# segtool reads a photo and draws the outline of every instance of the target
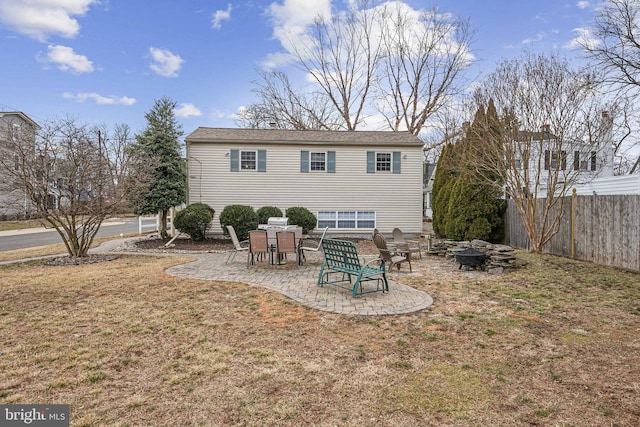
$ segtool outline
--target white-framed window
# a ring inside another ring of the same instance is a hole
[[[392,152],[376,152],[376,172],[392,172]]]
[[[240,170],[257,170],[257,151],[248,151],[240,150]]]
[[[267,150],[263,149],[253,150],[232,149],[225,155],[229,155],[230,161],[230,172],[237,172],[248,171],[267,172]]]
[[[382,151],[378,152],[372,151],[367,151],[366,163],[367,173],[381,173],[385,174],[387,173],[400,174],[401,172],[402,153],[399,151]]]
[[[323,228],[328,227],[332,229],[375,229],[376,217],[375,211],[319,211],[317,216],[318,220],[318,228]]]
[[[310,171],[322,171],[322,172],[326,171],[326,152],[310,152]]]
[[[332,173],[336,173],[336,151],[316,151],[300,150],[300,172],[303,173],[317,172]]]

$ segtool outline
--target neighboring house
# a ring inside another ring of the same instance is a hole
[[[35,142],[36,131],[40,126],[25,114],[21,112],[0,112],[0,154],[3,158],[0,167],[12,168],[17,171],[20,167],[19,157],[12,147],[18,142],[30,144]],[[29,215],[31,211],[31,205],[19,181],[14,178],[8,171],[4,170],[0,172],[0,218],[7,218],[24,217]]]
[[[436,163],[428,162],[424,162],[424,171],[423,194],[423,198],[424,216],[427,218],[433,218],[432,202],[432,198],[433,184],[435,176]]]
[[[210,205],[216,212],[212,233],[223,233],[217,218],[225,206],[233,204],[248,205],[256,209],[265,206],[276,206],[284,212],[289,207],[299,206],[307,208],[318,217],[318,228],[329,227],[330,231],[348,234],[370,234],[374,227],[387,234],[397,227],[410,234],[420,234],[422,229],[422,184],[423,180],[422,141],[408,132],[336,131],[207,128],[200,127],[185,138],[188,169],[188,203],[201,202]]]
[[[516,151],[515,166],[523,176],[530,176],[529,189],[535,188],[537,179],[538,188],[537,197],[547,197],[547,179],[557,180],[558,184],[555,188],[562,188],[565,181],[570,188],[587,185],[593,181],[614,176],[614,159],[612,141],[612,122],[606,112],[602,114],[603,123],[600,134],[593,143],[578,141],[561,140],[549,130],[549,126],[545,126],[538,132],[522,132],[519,141]],[[524,170],[528,168],[526,175]]]
[[[635,174],[633,175],[626,175],[602,177],[596,178],[589,182],[578,184],[573,187],[576,191],[576,195],[640,195],[640,175]]]

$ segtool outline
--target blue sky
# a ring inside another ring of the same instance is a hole
[[[83,123],[112,125],[126,122],[135,133],[145,126],[144,114],[151,108],[155,99],[166,95],[178,103],[176,115],[186,135],[200,126],[235,127],[234,116],[240,108],[255,101],[252,82],[256,77],[256,70],[282,58],[285,51],[278,37],[283,29],[308,26],[318,13],[345,8],[343,0],[212,1],[196,0],[0,0],[0,111],[22,111],[38,122],[69,115]],[[443,0],[437,3],[406,0],[406,4],[416,10],[438,7],[440,11],[468,18],[477,31],[471,49],[476,61],[470,71],[472,76],[479,76],[493,68],[499,59],[521,55],[523,48],[535,51],[552,51],[576,58],[579,52],[570,49],[573,40],[588,27],[600,1],[555,0]]]

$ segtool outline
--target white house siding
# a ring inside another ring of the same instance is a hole
[[[376,211],[376,227],[383,232],[390,232],[395,227],[400,227],[405,233],[418,234],[422,231],[422,149],[420,145],[408,144],[404,146],[392,145],[360,146],[279,144],[271,142],[264,144],[187,142],[189,186],[188,203],[202,202],[211,206],[215,211],[212,233],[221,233],[219,215],[225,206],[233,204],[249,205],[256,209],[265,206],[278,206],[283,212],[291,206],[302,206],[317,215],[319,211]],[[249,150],[266,149],[266,172],[248,171],[230,172],[230,153],[232,149]],[[335,173],[321,172],[300,172],[300,150],[316,152],[336,151]],[[367,173],[367,151],[401,152],[401,173]],[[341,233],[361,234],[370,231],[361,229],[354,230],[340,229]]]
[[[640,175],[624,175],[622,176],[616,176],[597,178],[587,183],[574,186],[578,195],[640,195]]]

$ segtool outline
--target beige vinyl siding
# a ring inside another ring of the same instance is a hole
[[[283,212],[291,206],[303,206],[316,214],[320,211],[376,211],[376,227],[383,232],[390,232],[395,227],[401,227],[405,233],[420,233],[422,228],[422,148],[414,145],[405,147],[393,146],[376,146],[375,151],[401,151],[402,160],[401,167],[402,173],[367,173],[367,151],[374,151],[371,147],[304,145],[287,145],[271,143],[262,145],[250,144],[191,142],[188,146],[189,188],[188,202],[205,202],[216,210],[212,233],[221,233],[219,214],[225,206],[232,204],[250,205],[255,209],[265,206],[278,206]],[[232,149],[247,150],[256,150],[266,148],[266,172],[248,171],[230,172],[230,153]],[[336,151],[335,173],[321,172],[300,173],[300,153],[303,149],[311,152]],[[350,231],[362,234],[363,229]],[[340,229],[341,234],[350,230]]]

